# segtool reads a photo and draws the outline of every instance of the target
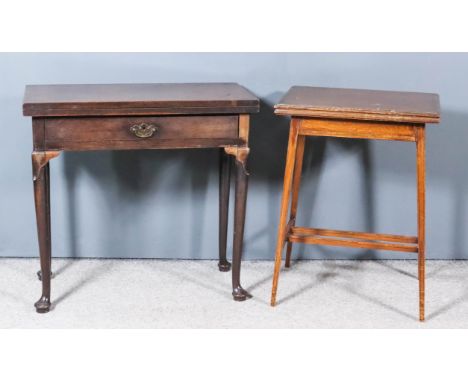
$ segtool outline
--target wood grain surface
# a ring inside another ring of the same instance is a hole
[[[28,116],[118,115],[183,114],[207,114],[220,113],[225,114],[254,113],[259,111],[259,99],[245,88],[235,83],[180,83],[178,84],[115,84],[63,85],[30,85],[26,87],[23,105],[23,115]]]
[[[408,92],[330,88],[298,86],[293,86],[275,107],[275,113],[282,115],[347,119],[421,123],[439,123],[440,115],[439,96],[436,94]]]

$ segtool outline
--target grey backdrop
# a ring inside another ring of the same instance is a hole
[[[251,127],[250,179],[245,240],[244,259],[273,259],[289,120],[273,115],[272,106],[292,84],[431,92],[441,94],[442,124],[427,126],[427,257],[444,259],[468,259],[468,243],[465,238],[468,231],[468,178],[466,145],[468,141],[468,54],[185,54],[0,54],[0,122],[2,133],[0,144],[0,256],[25,257],[38,255],[36,237],[30,158],[32,145],[31,120],[22,116],[22,97],[25,84],[80,83],[186,82],[237,82],[247,87],[262,100],[260,114],[253,117]],[[215,258],[217,254],[217,152],[213,150],[174,151],[147,151],[66,153],[51,163],[53,256],[127,258]],[[410,143],[353,141],[311,138],[307,141],[298,224],[320,227],[402,234],[416,234],[415,146]],[[404,254],[321,247],[295,247],[294,258],[407,258]]]

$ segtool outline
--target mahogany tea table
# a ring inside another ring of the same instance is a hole
[[[285,267],[289,267],[292,247],[292,243],[300,243],[418,253],[419,305],[419,320],[424,321],[425,287],[425,123],[439,123],[439,97],[435,94],[309,87],[293,86],[274,109],[276,114],[291,117],[289,140],[287,154],[275,257],[274,273],[271,300],[272,307],[276,304],[276,296],[283,249],[287,242]],[[301,227],[295,225],[298,206],[298,197],[306,136],[316,136],[361,139],[371,139],[415,142],[416,147],[417,221],[417,236],[357,232]]]
[[[231,156],[235,158],[236,171],[233,254],[232,261],[232,292],[234,300],[242,301],[251,296],[240,286],[240,273],[248,178],[246,164],[249,152],[248,140],[250,114],[259,112],[259,100],[250,92],[240,85],[232,83],[194,83],[188,84],[120,84],[98,85],[31,85],[26,87],[22,114],[32,117],[33,139],[32,166],[41,269],[42,295],[35,305],[37,312],[44,313],[49,311],[51,304],[51,238],[49,161],[64,151],[166,149],[218,148],[220,153],[219,228],[219,271],[229,271],[231,265],[226,258],[226,252]]]

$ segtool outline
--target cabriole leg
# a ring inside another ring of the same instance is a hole
[[[230,156],[222,148],[220,151],[219,185],[219,260],[218,267],[220,271],[225,272],[230,271],[231,265],[227,260],[226,254],[227,244],[228,219],[230,184],[230,177],[231,167]]]
[[[37,313],[45,313],[49,311],[51,303],[50,298],[51,260],[51,239],[50,216],[50,179],[49,160],[59,155],[59,152],[49,151],[32,153],[33,176],[35,205],[38,237],[40,256],[42,290],[42,294],[39,300],[35,304]]]
[[[240,286],[240,275],[243,244],[244,227],[245,221],[246,202],[248,183],[248,174],[246,170],[246,165],[249,149],[245,147],[239,147],[237,148],[226,148],[227,153],[235,155],[236,169],[235,203],[234,222],[233,256],[232,263],[232,278],[233,298],[237,301],[243,301],[252,296]]]

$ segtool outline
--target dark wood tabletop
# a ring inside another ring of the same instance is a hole
[[[281,115],[328,118],[369,120],[417,123],[438,123],[440,118],[439,96],[436,94],[426,93],[347,89],[298,86],[293,86],[275,107],[275,113]]]
[[[141,115],[164,114],[234,114],[259,112],[259,101],[257,97],[245,88],[235,83],[185,83],[175,84],[124,84],[54,85],[27,85],[25,93],[23,107],[23,115],[36,117],[85,115],[89,116],[112,115]]]

